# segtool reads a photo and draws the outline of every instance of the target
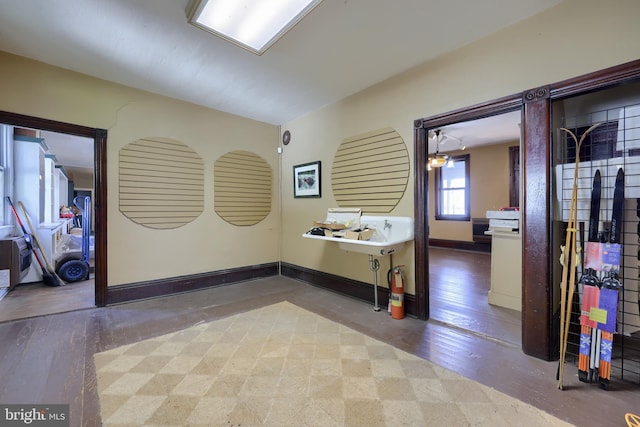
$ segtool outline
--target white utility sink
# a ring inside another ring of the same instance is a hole
[[[363,215],[360,220],[361,228],[369,227],[375,229],[375,233],[370,240],[358,240],[335,237],[317,236],[304,233],[303,237],[313,239],[338,242],[339,248],[346,251],[362,253],[377,256],[382,256],[391,254],[401,249],[405,243],[414,239],[414,223],[413,218],[408,217],[388,216],[369,216]]]

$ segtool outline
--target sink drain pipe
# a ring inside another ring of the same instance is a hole
[[[370,268],[373,272],[374,284],[374,311],[381,311],[378,302],[378,294],[377,290],[378,280],[378,275],[377,273],[380,267],[380,264],[377,258],[376,259],[373,255],[369,255],[369,262]]]

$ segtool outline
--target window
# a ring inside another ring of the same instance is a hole
[[[449,220],[470,221],[469,169],[470,157],[467,153],[466,155],[450,157],[453,162],[442,167],[435,169],[435,185],[436,189],[435,208],[435,214],[436,220]]]
[[[6,202],[6,196],[12,194],[11,179],[12,163],[12,152],[13,130],[11,126],[0,124],[0,237],[5,237],[12,230],[11,225],[12,218],[9,206]]]

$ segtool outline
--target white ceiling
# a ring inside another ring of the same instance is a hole
[[[66,171],[75,174],[85,174],[92,175],[94,168],[94,139],[46,131],[42,131],[39,136],[44,139],[49,153],[55,155],[56,160],[56,164],[64,166]]]
[[[281,124],[355,93],[410,68],[474,41],[559,3],[559,0],[325,0],[262,56],[258,56],[188,24],[186,14],[187,0],[0,0],[0,50],[5,51],[115,82],[273,124]]]
[[[439,152],[457,151],[463,146],[468,147],[473,147],[482,145],[497,144],[519,141],[521,136],[521,110],[471,121],[454,123],[439,129],[444,137],[439,147]],[[435,142],[429,141],[430,152],[435,150]]]
[[[276,125],[281,124],[344,98],[411,68],[479,39],[558,4],[562,0],[325,0],[265,53],[258,56],[188,24],[186,14],[188,0],[0,0],[0,50],[26,57],[110,81]]]

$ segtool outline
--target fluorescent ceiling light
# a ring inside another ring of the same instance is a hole
[[[235,0],[192,0],[187,12],[190,23],[259,55],[263,53],[308,13],[316,7],[322,0],[249,0],[245,1]]]

